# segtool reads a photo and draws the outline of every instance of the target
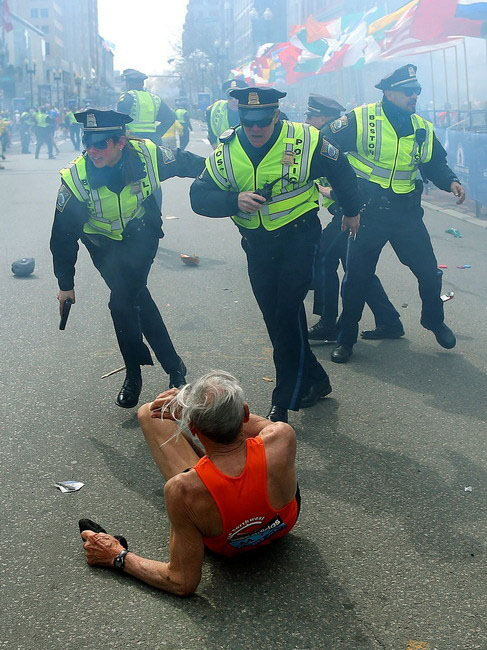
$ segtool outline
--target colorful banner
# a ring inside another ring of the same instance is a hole
[[[411,0],[393,12],[384,16],[382,9],[376,7],[364,13],[349,14],[327,22],[319,22],[312,15],[307,18],[304,25],[292,26],[289,41],[277,44],[266,44],[260,48],[254,61],[233,71],[234,76],[243,76],[250,85],[271,85],[280,80],[289,85],[309,76],[319,75],[349,67],[360,67],[378,60],[396,57],[407,53],[416,54],[435,50],[446,44],[456,44],[452,39],[465,36],[480,37],[484,35],[486,24],[481,20],[487,20],[487,2],[475,2],[467,0]]]

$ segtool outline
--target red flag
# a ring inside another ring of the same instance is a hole
[[[429,41],[439,37],[444,33],[447,22],[453,18],[457,5],[457,0],[442,0],[439,2],[436,0],[421,0],[416,7],[413,22],[411,29],[411,36],[421,41]]]
[[[2,4],[1,10],[2,24],[3,29],[7,32],[13,31],[13,25],[11,20],[11,16],[8,4],[8,0],[4,0]]]
[[[415,12],[413,24],[411,28],[411,36],[421,41],[433,41],[439,37],[460,36],[482,37],[482,29],[483,21],[477,21],[464,18],[455,17],[458,1],[456,0],[442,0],[439,2],[436,0],[420,0]]]

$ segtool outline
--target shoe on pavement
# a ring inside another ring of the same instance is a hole
[[[276,405],[272,405],[269,412],[265,417],[273,422],[283,422],[288,423],[288,413],[287,409],[280,407]]]
[[[332,342],[336,342],[338,333],[336,326],[332,326],[326,325],[322,318],[308,330],[308,339],[312,341]]]
[[[331,361],[337,363],[346,363],[353,354],[353,348],[349,346],[343,345],[338,345],[333,351],[331,355]]]
[[[138,403],[142,386],[142,379],[140,371],[138,372],[127,372],[123,385],[116,399],[116,404],[123,408],[134,408]]]
[[[456,346],[456,338],[454,334],[450,328],[443,323],[440,327],[433,331],[434,334],[439,345],[446,349],[450,349]]]
[[[186,378],[187,369],[183,361],[181,360],[179,368],[169,373],[169,378],[170,382],[169,384],[169,388],[179,388],[183,386],[187,383]]]
[[[365,330],[361,332],[361,336],[363,339],[370,340],[393,339],[397,339],[401,337],[405,334],[403,327],[377,327],[372,330]]]
[[[332,387],[328,379],[312,385],[307,392],[303,397],[300,402],[300,408],[308,408],[313,406],[321,399],[325,397],[332,392]]]

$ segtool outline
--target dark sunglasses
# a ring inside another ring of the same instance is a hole
[[[413,95],[417,95],[418,96],[420,95],[422,91],[422,87],[421,86],[418,86],[414,87],[410,87],[402,88],[401,91],[403,93],[407,96],[410,97]]]
[[[274,118],[274,116],[270,117],[272,118],[266,118],[261,120],[255,121],[248,121],[244,119],[241,119],[241,125],[247,127],[251,128],[249,127],[256,126],[262,128],[266,127],[270,125]]]
[[[83,146],[87,149],[92,147],[98,150],[105,150],[108,146],[108,142],[110,138],[108,138],[101,140],[95,140],[91,137],[85,135],[82,139]]]

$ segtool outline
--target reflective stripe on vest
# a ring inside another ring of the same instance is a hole
[[[86,203],[88,208],[89,218],[83,227],[83,232],[90,234],[102,234],[112,239],[123,240],[123,231],[129,221],[143,216],[145,212],[142,202],[155,191],[160,185],[157,160],[157,147],[149,140],[136,141],[131,140],[128,146],[132,146],[144,162],[146,174],[143,178],[125,186],[119,195],[111,191],[105,186],[96,189],[90,188],[86,170],[86,158],[82,155],[77,158],[67,167],[60,171],[63,180],[79,201]]]
[[[127,93],[133,98],[133,102],[129,117],[133,117],[133,122],[129,123],[126,128],[131,132],[155,133],[156,129],[156,119],[161,103],[161,98],[147,91],[141,91],[131,90]]]
[[[416,114],[410,115],[414,131],[411,135],[398,138],[397,134],[384,112],[381,103],[379,102],[354,108],[357,127],[357,136],[356,140],[357,152],[349,152],[347,156],[357,176],[364,178],[385,188],[391,187],[394,192],[400,194],[408,193],[414,190],[419,165],[430,161],[432,156],[434,135],[433,124]],[[416,137],[417,129],[424,129],[426,134],[424,143],[418,144]]]
[[[212,131],[217,138],[230,128],[227,109],[228,104],[227,100],[218,100],[211,106],[210,115],[210,126]]]
[[[316,209],[319,194],[314,181],[309,179],[310,170],[313,154],[320,141],[320,132],[309,125],[283,121],[279,136],[269,151],[255,169],[239,141],[238,134],[241,127],[237,128],[236,134],[230,141],[220,144],[206,161],[206,169],[214,181],[222,190],[235,192],[252,191],[283,176],[287,178],[278,181],[272,188],[272,197],[258,212],[251,214],[239,211],[232,219],[240,226],[251,229],[257,228],[262,224],[266,230],[275,230],[287,224],[312,209]]]

